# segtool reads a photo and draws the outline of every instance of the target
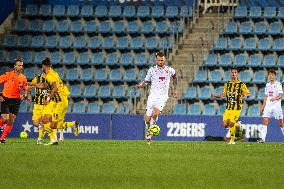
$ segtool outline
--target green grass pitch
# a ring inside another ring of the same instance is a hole
[[[284,188],[284,144],[280,143],[238,143],[234,145],[229,145],[223,142],[177,142],[155,141],[150,147],[143,141],[112,141],[84,140],[66,140],[58,146],[51,146],[35,145],[35,139],[22,140],[18,139],[9,139],[6,144],[0,144],[0,188],[11,189],[40,189],[44,188],[61,189],[95,188],[110,189],[227,189],[259,189]]]

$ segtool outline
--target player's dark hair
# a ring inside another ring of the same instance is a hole
[[[231,71],[234,70],[235,70],[239,73],[240,72],[239,68],[235,67],[231,67],[230,71],[231,69]]]
[[[15,60],[14,58],[14,64],[15,66],[18,61],[21,62],[22,62],[24,61],[20,58],[16,58]]]
[[[157,59],[158,56],[159,57],[164,57],[166,55],[162,52],[160,51],[155,54]]]
[[[268,74],[270,73],[274,73],[272,74],[276,75],[276,71],[274,69],[270,69],[268,72]]]
[[[49,58],[45,58],[42,62],[42,65],[49,66],[51,66],[51,62]]]

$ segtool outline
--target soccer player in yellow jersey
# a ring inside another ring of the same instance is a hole
[[[67,87],[63,83],[57,72],[54,71],[51,67],[51,63],[49,58],[47,58],[42,61],[42,69],[46,76],[46,83],[42,84],[38,84],[34,85],[31,83],[29,83],[37,88],[45,89],[49,87],[50,92],[46,98],[45,102],[43,103],[44,107],[43,114],[43,119],[44,127],[47,133],[52,133],[54,134],[49,136],[53,137],[50,144],[58,144],[56,133],[56,129],[64,129],[69,127],[73,127],[73,132],[76,137],[79,133],[79,124],[77,121],[71,122],[64,122],[64,117],[67,112],[69,91]]]
[[[219,95],[215,95],[212,97],[217,98],[227,97],[226,109],[223,115],[223,126],[230,129],[230,140],[229,144],[235,144],[235,138],[236,128],[237,122],[240,116],[240,114],[242,110],[242,99],[243,97],[247,97],[251,94],[250,93],[246,85],[238,79],[239,73],[239,72],[238,68],[233,67],[232,69],[231,67],[231,80],[225,83],[224,88],[224,92]]]

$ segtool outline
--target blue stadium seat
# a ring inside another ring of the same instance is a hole
[[[89,104],[87,112],[90,113],[100,113],[100,105],[96,102],[93,102],[89,103]]]
[[[84,35],[80,36],[75,37],[73,47],[78,49],[82,49],[86,47],[87,43],[86,45],[86,40]]]
[[[181,98],[186,99],[195,99],[197,97],[197,93],[196,88],[197,87],[189,86],[183,91],[183,97]]]
[[[71,48],[73,43],[71,37],[72,36],[65,36],[60,38],[59,47],[64,49],[69,48]]]
[[[239,30],[239,34],[247,34],[252,33],[253,27],[253,23],[250,21],[246,21],[248,22],[244,22],[240,24]]]
[[[248,107],[248,109],[247,116],[254,117],[259,117],[260,115],[260,105],[252,105]]]
[[[80,101],[82,102],[75,102],[73,106],[73,111],[71,112],[76,113],[85,113],[86,111],[86,106],[84,102],[85,101]]]
[[[99,53],[94,53],[93,58],[91,58],[91,64],[94,65],[103,65],[105,61],[104,56],[102,52],[97,52]]]
[[[247,63],[247,58],[246,54],[237,54],[236,56],[235,54],[235,59],[234,64],[235,66],[240,67],[245,66]]]
[[[101,42],[99,38],[100,37],[95,36],[90,38],[89,38],[88,42],[87,47],[91,49],[95,49],[101,47]]]
[[[62,63],[66,65],[70,65],[74,64],[76,60],[75,59],[75,55],[73,51],[69,52],[66,52],[64,53]]]
[[[217,112],[217,115],[223,115],[225,111],[226,107],[226,105],[224,104],[220,104]]]
[[[275,51],[283,51],[284,49],[284,39],[282,38],[277,38],[279,39],[275,39],[273,45],[272,50]]]
[[[207,80],[207,71],[199,70],[196,72],[195,71],[193,82],[194,83],[206,82]]]
[[[252,18],[258,18],[262,17],[262,12],[261,7],[250,7],[249,16],[247,17]]]
[[[27,30],[28,30],[28,25],[27,27],[28,23],[25,22],[29,22],[24,19],[19,19],[17,20],[16,20],[13,30],[17,32],[18,31],[23,32]]]
[[[44,47],[47,48],[56,48],[58,44],[57,37],[56,35],[51,35],[53,36],[47,36],[46,41]]]
[[[20,105],[19,112],[24,112],[22,113],[28,112],[28,105],[27,101],[22,101]]]
[[[127,18],[132,18],[136,16],[136,10],[135,6],[125,6],[123,10],[122,17]]]
[[[211,66],[216,66],[217,64],[217,55],[215,54],[208,54],[204,61],[204,66],[210,67]]]
[[[121,114],[125,114],[125,109],[123,103],[119,103],[116,110],[116,113]]]
[[[220,95],[222,92],[223,94],[224,88],[223,86],[218,86],[220,87],[215,88],[214,93],[214,95]]]
[[[138,98],[140,97],[140,91],[135,88],[137,87],[133,86],[129,86],[131,87],[128,87],[127,95],[125,95],[129,98],[135,98],[133,97]]]
[[[112,69],[109,76],[109,80],[113,82],[123,81],[122,80],[122,71],[119,69]]]
[[[72,33],[78,33],[83,31],[83,26],[81,20],[75,20],[77,21],[73,21],[71,22],[70,31]]]
[[[126,98],[126,91],[124,86],[122,85],[118,85],[120,86],[114,86],[112,96],[117,99],[121,99]]]
[[[238,27],[237,28],[237,23],[233,21],[232,21],[228,23],[227,24],[225,27],[224,35],[225,34],[232,34],[237,33]]]
[[[127,29],[127,33],[131,34],[136,33],[138,33],[140,30],[140,23],[137,21],[130,21],[129,23],[128,21]]]
[[[185,6],[181,6],[180,8],[180,12],[179,16],[184,18],[189,17],[193,16],[190,14],[189,13],[189,8],[190,8],[192,7]],[[192,13],[192,10],[191,11]]]
[[[130,114],[130,108],[128,103],[125,103],[124,106],[124,113],[126,114]]]
[[[242,47],[243,43],[243,39],[240,37],[235,37],[237,38],[232,38],[229,42],[229,48],[227,49],[232,50],[240,50]]]
[[[41,64],[42,60],[44,60],[46,57],[46,52],[44,51],[40,51],[35,53],[34,63],[37,64]]]
[[[209,86],[204,86],[206,87],[201,87],[199,90],[198,99],[204,100],[212,98],[212,94],[211,89]]]
[[[167,37],[162,37],[164,38],[160,38],[159,43],[159,47],[157,48],[162,49],[171,49],[172,47],[172,42],[171,38]]]
[[[121,16],[122,12],[121,6],[111,6],[109,11],[108,15],[113,18],[116,18]]]
[[[42,5],[40,6],[38,14],[41,16],[51,16],[52,8],[51,10],[51,5],[43,4],[45,5]]]
[[[149,34],[154,32],[154,22],[150,21],[144,21],[146,22],[142,22],[141,32],[145,34]]]
[[[258,94],[257,99],[259,100],[263,100],[265,96],[265,88],[261,88],[258,90]],[[278,81],[279,81],[279,80],[278,79]]]
[[[282,19],[284,18],[284,7],[279,7],[278,10],[277,18]]]
[[[100,86],[98,90],[98,96],[97,94],[98,98],[110,98],[111,96],[111,89],[109,85],[102,85],[104,86]]]
[[[184,24],[182,22],[178,21],[173,21],[172,23],[171,21],[170,28],[170,33],[182,33],[183,32]]]
[[[131,53],[124,53],[123,55],[122,53],[120,59],[119,64],[124,66],[128,66],[133,64],[133,57]]]
[[[117,39],[117,42],[116,47],[119,49],[128,49],[129,45],[129,41],[127,36],[125,37],[121,37]]]
[[[78,85],[71,85],[70,88],[70,97],[73,98],[81,97],[81,92],[82,94],[81,87],[81,86],[77,84]],[[68,76],[68,71],[67,74]]]
[[[134,37],[130,42],[130,49],[134,50],[138,50],[143,48],[144,44],[144,41],[142,37]]]
[[[43,23],[41,31],[44,32],[54,32],[55,30],[55,25],[53,20],[46,20],[44,21],[43,22]]]
[[[125,22],[123,21],[117,21],[115,22],[114,22],[112,31],[114,32],[112,33],[116,33],[120,34],[125,32],[126,28]]]
[[[58,24],[56,30],[58,32],[68,32],[69,30],[69,25],[68,20],[64,19],[66,20],[62,20],[58,21]]]
[[[210,115],[211,116],[216,115],[216,112],[215,105],[211,104],[205,104],[204,109],[203,115]]]
[[[65,14],[65,6],[63,5],[55,5],[53,8],[53,16],[60,17],[64,16]]]
[[[220,70],[212,70],[214,71],[210,71],[208,77],[209,81],[213,83],[220,83],[222,79],[222,75]]]
[[[18,38],[18,42],[17,46],[20,47],[29,47],[30,45],[30,36],[26,35],[22,35],[24,36],[19,36]]]
[[[33,56],[32,51],[26,51],[22,52],[23,53],[19,56],[23,59],[24,63],[32,63],[33,61]]]
[[[86,68],[82,70],[81,78],[80,79],[84,81],[91,81],[93,78],[93,69],[91,68]]]
[[[92,17],[94,13],[93,6],[91,5],[83,5],[81,9],[80,14],[82,17]]]
[[[3,49],[1,52],[0,50],[0,63],[3,63],[5,60],[4,55],[5,53]],[[6,73],[4,72],[7,70],[1,69],[0,69],[0,74]]]
[[[159,21],[161,22],[156,22],[155,33],[161,34],[168,33],[169,28],[167,22],[165,21]]]
[[[217,39],[215,43],[215,48],[214,46],[213,50],[222,50],[227,49],[227,40],[228,39],[224,38],[221,37]]]
[[[65,78],[65,72],[63,67],[58,67],[60,68],[54,68],[55,71],[59,74],[60,78],[63,78],[61,79]]]
[[[259,84],[266,83],[266,72],[264,71],[256,71],[255,73],[254,71],[253,80],[252,78],[252,83]]]
[[[90,62],[90,58],[88,52],[86,51],[87,52],[83,52],[79,53],[79,55],[77,59],[77,63],[81,65],[88,65]]]
[[[222,54],[219,58],[219,65],[224,67],[228,67],[228,66],[232,65],[232,58],[230,54]]]
[[[36,76],[34,67],[28,67],[30,68],[25,68],[24,71],[25,77],[26,75],[27,80],[31,80]]]
[[[264,34],[267,32],[268,24],[267,22],[261,21],[263,22],[259,22],[255,23],[254,30],[252,33],[257,35]]]
[[[243,50],[250,51],[255,50],[257,45],[257,43],[256,38],[252,37],[253,38],[246,38],[244,42]]]
[[[137,80],[137,77],[135,69],[127,69],[129,70],[125,70],[123,77],[123,81],[128,82],[133,82]]]
[[[32,38],[31,47],[34,48],[42,48],[44,45],[44,39],[42,35],[37,35],[39,36],[35,36]]]
[[[249,59],[248,62],[248,64],[246,64],[250,67],[260,67],[262,63],[262,59],[263,59],[261,54],[252,54]]]
[[[259,40],[258,45],[258,50],[263,51],[267,51],[271,49],[272,44],[271,39],[267,38],[263,38]]]
[[[95,74],[95,78],[93,78],[97,81],[107,81],[108,79],[108,74],[106,70],[104,69],[97,69]]]
[[[190,104],[188,110],[187,114],[190,115],[201,115],[201,105],[197,103],[193,104]]]
[[[276,79],[277,81],[281,81],[282,79],[282,74],[283,76],[282,71],[280,68],[280,70],[276,70]]]
[[[26,7],[25,14],[28,16],[34,16],[38,15],[38,9],[37,5],[27,5]]]
[[[245,102],[246,101],[249,100],[247,101],[251,100],[255,100],[257,96],[256,97],[257,91],[257,89],[256,88],[252,86],[253,87],[248,87],[248,88],[250,92],[250,96],[248,98],[244,98]]]
[[[176,115],[186,115],[187,111],[186,110],[186,104],[175,104],[174,108],[172,113]]]
[[[241,114],[241,116],[247,116],[247,110],[248,108],[246,104],[244,102],[243,104]]]
[[[15,35],[6,35],[4,38],[2,45],[5,47],[15,47],[17,43],[17,36]]]
[[[134,65],[139,66],[143,66],[147,65],[147,63],[148,59],[147,54],[143,53],[140,53],[136,54],[136,55],[134,59]]]
[[[6,61],[8,63],[14,63],[14,61],[17,57],[18,59],[18,52],[16,51],[9,51],[7,52]]]
[[[282,68],[284,67],[284,55],[280,55],[278,58],[278,60],[277,65]]]
[[[147,70],[145,69],[141,69],[143,70],[139,70],[138,74],[139,73],[138,79],[139,81],[143,81],[144,80],[147,73]]]
[[[247,7],[243,6],[240,6],[236,7],[234,15],[235,18],[243,18],[247,17],[248,11],[247,12]]]
[[[79,80],[80,76],[80,74],[77,68],[70,68],[72,69],[68,69],[66,75],[66,80],[69,81],[74,81]]]
[[[179,16],[179,10],[177,6],[167,6],[166,9],[165,17],[168,18],[175,18]]]
[[[267,19],[275,18],[276,16],[276,7],[266,7],[264,8],[263,17]]]
[[[100,17],[98,18],[102,17],[106,17],[108,13],[108,10],[106,6],[102,6],[100,5],[96,7],[95,12],[95,17]]]
[[[119,58],[120,58],[118,54],[116,53],[109,53],[108,55],[107,53],[106,62],[105,60],[106,65],[112,66],[117,65],[118,65]]]
[[[153,50],[158,49],[158,39],[155,37],[148,37],[150,38],[146,38],[145,47],[147,50]]]
[[[30,23],[28,27],[28,31],[37,32],[41,30],[41,26],[40,25],[39,20],[30,20]]]
[[[282,22],[278,21],[277,21],[275,22],[274,22],[270,24],[268,29],[267,34],[272,35],[280,35],[282,30],[283,26]]]
[[[239,78],[242,82],[247,83],[251,81],[251,74],[249,70],[244,70],[246,71],[241,71],[239,74]]]
[[[98,28],[97,29],[97,25],[95,21],[87,21],[84,26],[83,29],[84,32],[91,33],[97,32]]]
[[[115,48],[116,44],[116,39],[115,41],[114,37],[110,36],[112,37],[105,37],[103,40],[102,44],[102,48],[106,49],[110,49]]]
[[[98,28],[98,32],[101,33],[110,33],[111,31],[111,25],[110,21],[104,21],[100,22],[100,24]]]
[[[86,85],[84,89],[83,96],[85,98],[92,98],[96,97],[96,93],[97,89],[96,85]]]
[[[50,55],[50,61],[51,59],[52,64],[60,64],[62,60],[62,58],[59,51],[53,51],[55,52],[51,52]]]
[[[79,16],[80,10],[79,11],[79,6],[77,5],[70,5],[67,7],[67,11],[66,16],[72,17],[76,17]]]
[[[268,68],[275,67],[276,67],[277,60],[277,56],[273,54],[267,54],[269,55],[265,55],[263,61],[263,66],[265,67],[270,67]]]
[[[114,113],[116,109],[115,108],[114,104],[111,102],[107,102],[109,103],[104,103],[102,107],[102,113],[106,113],[110,114]]]
[[[160,18],[165,16],[164,13],[164,7],[162,6],[154,6],[152,7],[151,16],[154,18]]]
[[[140,18],[146,18],[150,16],[150,10],[149,6],[139,6],[137,10],[137,17]]]

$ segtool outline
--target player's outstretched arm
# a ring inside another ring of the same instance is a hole
[[[173,81],[173,94],[172,92],[173,97],[177,98],[178,94],[177,93],[177,78],[175,74],[173,77],[172,75]]]
[[[218,95],[214,95],[211,97],[216,98],[222,98],[226,96],[226,93],[224,92]]]

